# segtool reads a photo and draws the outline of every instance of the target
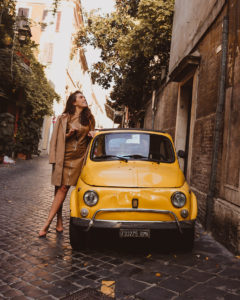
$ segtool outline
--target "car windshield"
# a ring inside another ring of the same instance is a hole
[[[91,152],[91,159],[95,161],[110,160],[122,160],[126,161],[131,160],[145,160],[168,163],[171,163],[175,161],[175,157],[173,147],[171,141],[167,137],[158,134],[138,133],[133,132],[133,133],[115,133],[111,133],[101,134],[96,137],[93,144]]]

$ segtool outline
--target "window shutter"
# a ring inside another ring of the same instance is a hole
[[[56,26],[56,30],[54,31],[59,32],[61,19],[61,12],[57,12],[57,17]]]

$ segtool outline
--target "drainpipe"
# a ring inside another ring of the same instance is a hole
[[[114,128],[115,115],[115,111],[114,109],[113,119],[113,123],[112,127]]]
[[[212,218],[213,214],[214,198],[216,183],[217,174],[218,158],[219,148],[222,135],[223,125],[225,97],[226,80],[227,70],[227,62],[228,40],[228,16],[225,16],[223,20],[222,43],[222,55],[220,75],[219,95],[218,100],[216,111],[215,127],[213,145],[212,167],[211,170],[209,188],[206,201],[206,211],[205,226],[207,231],[209,231],[211,226]]]
[[[156,90],[154,90],[152,94],[152,129],[154,129],[155,114],[155,104]]]

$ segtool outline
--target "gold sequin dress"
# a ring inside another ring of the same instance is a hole
[[[85,153],[87,148],[88,142],[88,134],[90,129],[89,126],[84,126],[79,123],[79,115],[69,115],[67,122],[67,133],[71,128],[72,126],[77,128],[77,132],[76,132],[70,137],[66,137],[64,161],[63,169],[62,184],[71,186],[75,186],[77,184],[78,178],[80,174],[83,161]]]

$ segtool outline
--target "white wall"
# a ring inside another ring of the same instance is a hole
[[[175,0],[175,6],[172,37],[170,57],[169,75],[179,63],[186,55],[190,54],[192,50],[209,27],[221,10],[226,1],[227,0]]]
[[[75,31],[73,21],[73,3],[69,1],[62,1],[57,11],[61,11],[61,15],[60,28],[59,32],[55,32],[56,24],[56,15],[54,16],[50,13],[47,19],[48,25],[45,30],[42,34],[40,42],[40,56],[39,54],[40,61],[44,61],[43,54],[44,56],[44,46],[48,43],[53,43],[53,52],[52,61],[47,67],[45,71],[48,79],[52,81],[55,87],[55,91],[60,95],[61,99],[60,103],[54,102],[54,111],[56,115],[61,114],[64,108],[66,99],[65,89],[66,85],[66,79],[67,75],[66,72],[68,65],[70,57],[70,53],[72,45],[72,40],[71,40],[73,32]],[[75,66],[80,68],[80,66]]]

